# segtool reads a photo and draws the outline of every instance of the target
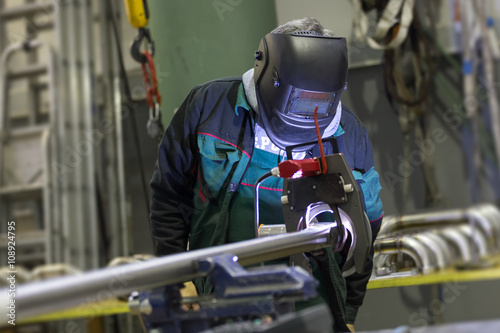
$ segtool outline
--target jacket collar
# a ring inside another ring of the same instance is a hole
[[[241,83],[238,88],[238,90],[236,102],[234,110],[236,115],[239,116],[239,109],[242,108],[247,111],[248,111],[252,110],[246,98],[243,83]]]

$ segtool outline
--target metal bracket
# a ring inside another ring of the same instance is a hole
[[[371,229],[364,210],[360,189],[351,171],[343,154],[339,153],[326,156],[328,173],[315,176],[293,179],[283,179],[283,190],[286,200],[282,200],[285,223],[288,232],[304,229],[306,223],[301,223],[309,206],[313,204],[324,203],[331,207],[338,225],[337,229],[339,234],[337,243],[343,241],[345,234],[342,221],[339,212],[341,208],[352,221],[352,239],[353,255],[344,265],[343,269],[346,276],[356,271],[360,273],[364,271],[366,261],[371,245]],[[335,246],[335,250],[339,251],[337,244],[331,244]]]

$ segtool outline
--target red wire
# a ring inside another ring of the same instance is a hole
[[[318,106],[317,105],[314,111],[314,118],[316,130],[321,157],[322,173],[325,174],[327,173],[327,166],[326,159],[322,142],[321,134],[319,128],[317,117]]]

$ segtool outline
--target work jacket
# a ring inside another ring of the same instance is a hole
[[[151,226],[157,255],[165,255],[186,251],[187,247],[192,250],[225,244],[232,238],[229,234],[230,226],[235,223],[245,223],[254,224],[254,211],[239,215],[238,221],[233,221],[231,211],[238,203],[237,193],[242,183],[253,155],[255,142],[255,114],[246,101],[242,81],[240,77],[214,80],[194,88],[176,112],[161,141],[154,173],[151,182]],[[338,144],[362,190],[367,214],[371,222],[373,239],[378,231],[383,213],[379,196],[380,186],[377,172],[374,170],[371,144],[365,128],[356,116],[344,107],[340,125],[335,134]],[[342,311],[347,323],[353,323],[358,309],[362,302],[372,267],[370,256],[365,274],[355,274],[344,281],[339,270],[331,277],[341,281],[339,292],[346,297]],[[209,292],[208,284],[199,282],[196,286],[199,292]],[[319,151],[316,146],[307,154],[319,156]],[[333,153],[327,144],[325,150],[326,154]],[[247,221],[241,221],[241,216],[247,216]],[[277,199],[276,206],[280,208],[281,204]],[[283,220],[271,223],[282,224]]]

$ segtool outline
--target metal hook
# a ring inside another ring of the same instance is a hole
[[[149,52],[150,52],[153,57],[154,53],[154,42],[151,37],[151,35],[149,29],[145,28],[139,28],[137,37],[134,40],[131,46],[131,54],[133,58],[137,61],[141,63],[145,63],[148,61],[147,60],[146,56],[142,53],[140,49],[144,39],[148,41],[150,48]]]
[[[153,107],[150,107],[149,110],[149,119],[154,121],[158,121],[160,117],[159,103],[157,101],[155,104],[154,110]]]

